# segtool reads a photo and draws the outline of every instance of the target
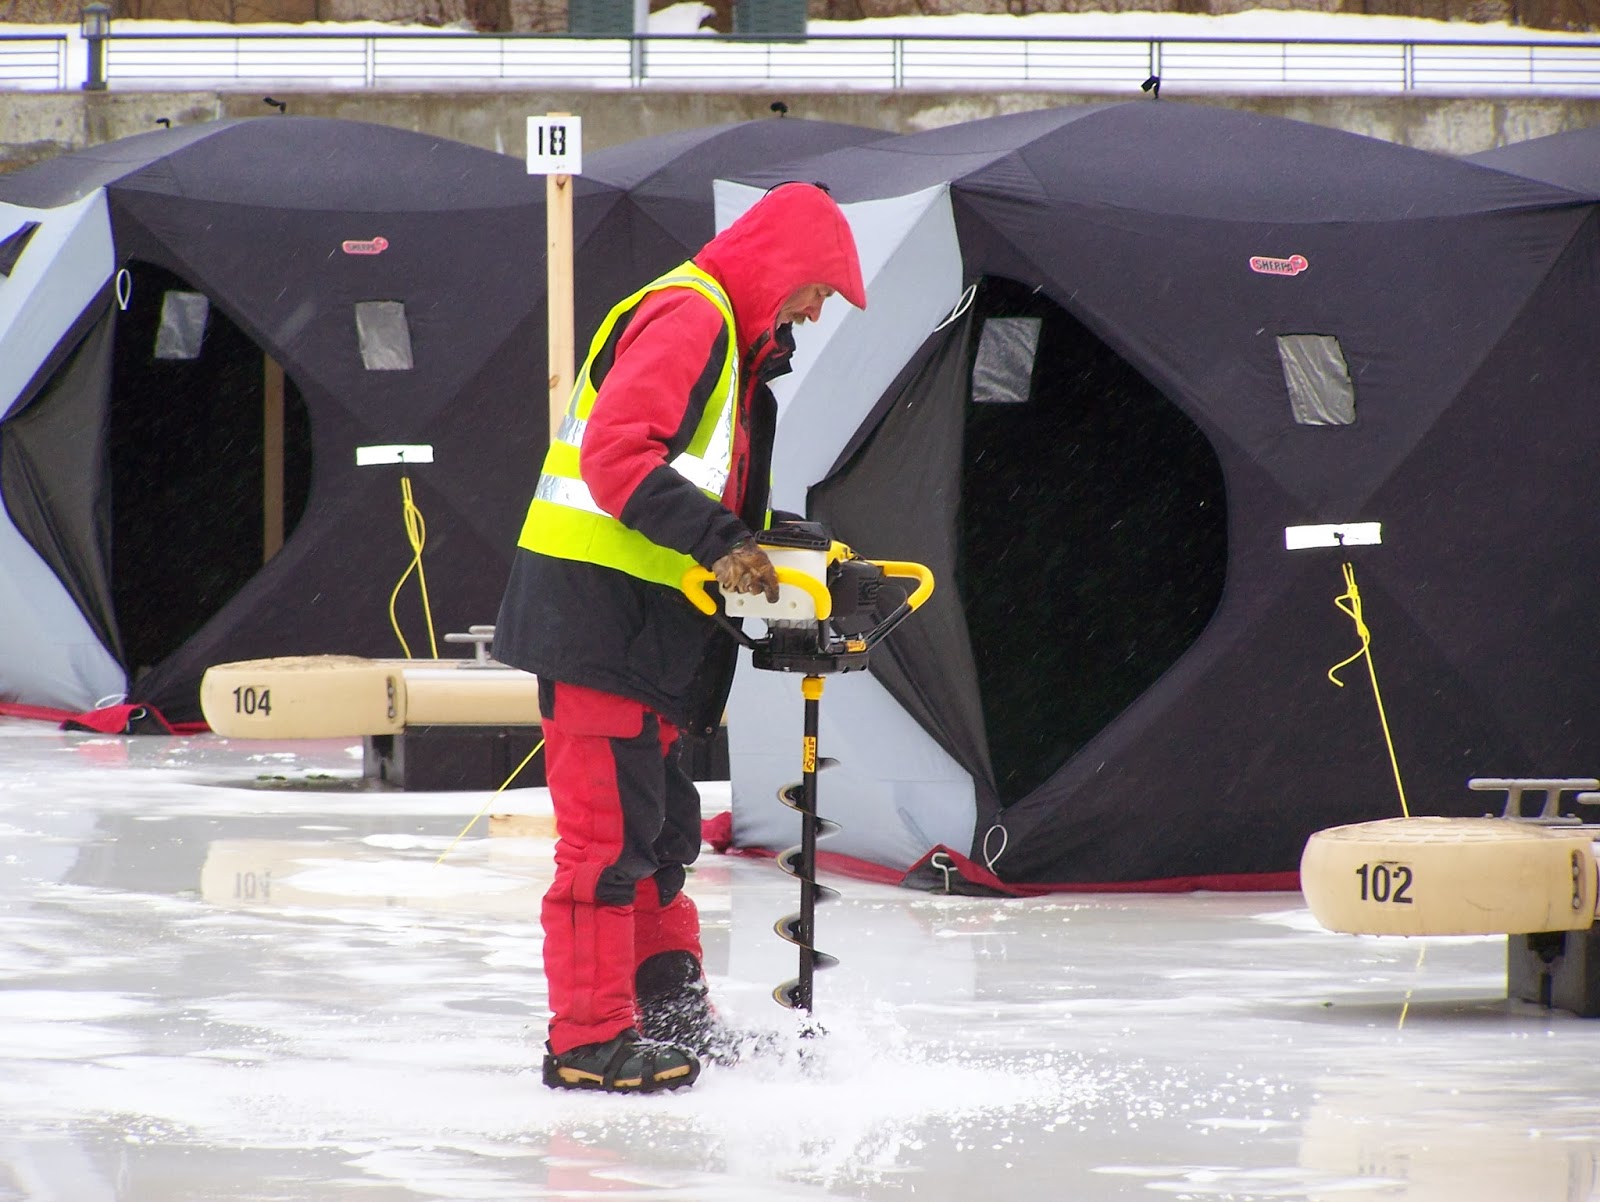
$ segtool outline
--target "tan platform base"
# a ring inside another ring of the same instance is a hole
[[[1594,924],[1597,892],[1594,827],[1541,825],[1498,818],[1412,817],[1353,824],[1317,832],[1308,840],[1301,862],[1301,887],[1312,914],[1327,929],[1348,933],[1383,935],[1483,935],[1585,930]]]
[[[316,910],[402,908],[421,912],[467,914],[499,919],[510,917],[536,919],[553,870],[548,846],[495,841],[484,852],[468,841],[438,863],[438,852],[405,852],[357,844],[288,839],[224,839],[209,844],[200,874],[200,892],[204,902],[228,909],[305,908]]]
[[[273,739],[348,738],[396,733],[408,726],[443,725],[507,726],[539,724],[536,677],[518,670],[476,660],[381,660],[325,655],[242,661],[212,666],[203,676],[200,693],[202,711],[211,730],[228,737]]]
[[[492,837],[545,839],[553,840],[556,836],[554,815],[534,815],[504,813],[489,815],[489,830]]]

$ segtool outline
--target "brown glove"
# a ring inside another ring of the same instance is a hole
[[[713,564],[712,570],[722,588],[729,592],[749,594],[763,593],[769,602],[777,601],[779,584],[775,568],[766,554],[752,537],[744,539]]]

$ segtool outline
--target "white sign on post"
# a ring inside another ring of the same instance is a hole
[[[529,174],[556,175],[581,175],[581,116],[528,116],[527,121],[527,170]]]

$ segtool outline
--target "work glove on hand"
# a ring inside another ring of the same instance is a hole
[[[713,564],[712,570],[722,588],[729,592],[749,594],[763,593],[769,602],[777,601],[779,584],[775,568],[766,554],[759,546],[754,538],[750,537],[739,542],[726,554]]]

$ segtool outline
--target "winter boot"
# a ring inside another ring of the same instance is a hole
[[[691,952],[671,950],[648,957],[636,970],[635,987],[640,1029],[645,1038],[664,1042],[693,1051],[700,1059],[724,1066],[735,1064],[742,1053],[759,1053],[775,1050],[776,1038],[769,1033],[740,1030],[722,1021],[712,1008],[701,964]]]
[[[559,1055],[546,1054],[543,1065],[543,1083],[550,1088],[603,1090],[609,1092],[644,1093],[678,1089],[693,1084],[700,1072],[700,1062],[691,1052],[669,1043],[641,1037],[639,1030],[628,1028],[608,1042],[579,1046]]]

